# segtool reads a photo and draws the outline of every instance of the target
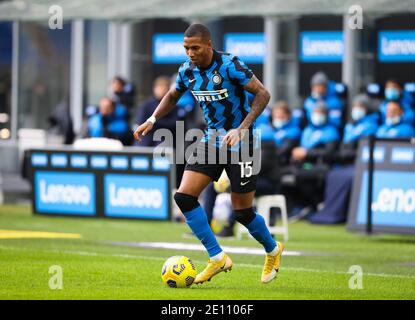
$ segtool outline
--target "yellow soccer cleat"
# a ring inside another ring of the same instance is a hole
[[[269,255],[267,254],[266,256],[262,274],[261,279],[262,283],[268,283],[274,279],[277,275],[278,271],[280,267],[282,253],[284,250],[284,246],[281,242],[277,242],[278,246],[278,253],[274,256]]]
[[[209,258],[208,264],[204,270],[196,276],[195,280],[194,281],[195,284],[200,284],[207,281],[210,281],[212,277],[216,275],[221,272],[226,272],[231,271],[233,264],[232,260],[230,258],[226,253],[221,260],[222,261],[217,262],[211,261]]]

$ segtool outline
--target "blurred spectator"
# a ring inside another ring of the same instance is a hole
[[[277,157],[279,165],[287,165],[289,162],[292,150],[299,144],[301,137],[301,131],[299,127],[293,123],[291,116],[291,111],[288,105],[284,100],[275,104],[271,112],[271,123],[274,130],[273,139],[277,147]]]
[[[121,104],[117,104],[108,97],[105,97],[100,100],[99,107],[99,112],[91,116],[88,121],[88,137],[105,137],[120,140],[125,145],[129,145],[132,140],[132,134],[129,129],[127,118],[127,112],[126,107]]]
[[[155,79],[153,86],[153,96],[151,97],[140,106],[139,106],[137,114],[136,123],[143,123],[151,116],[158,105],[170,88],[170,78],[166,76],[160,76]],[[171,112],[162,118],[155,122],[153,128],[147,135],[142,137],[142,141],[136,145],[141,146],[155,146],[161,143],[161,141],[154,141],[153,138],[154,133],[159,129],[166,129],[170,130],[175,138],[176,129],[176,121],[178,120],[177,109],[173,109]],[[173,144],[174,143],[173,147],[175,147],[175,140],[174,138]]]
[[[359,139],[375,134],[377,130],[377,114],[372,111],[368,95],[359,95],[354,98],[351,113],[352,121],[345,126],[342,144],[339,149],[338,153],[333,156],[333,161],[343,164],[330,170],[326,177],[324,200],[324,206],[311,217],[310,221],[313,223],[332,224],[345,222],[347,217],[349,199],[352,187],[354,174],[354,162],[356,155]]]
[[[385,123],[377,130],[376,136],[380,138],[410,138],[415,136],[415,132],[414,127],[404,121],[404,111],[402,106],[398,101],[392,100],[386,103],[386,116]]]
[[[114,76],[112,79],[111,84],[111,95],[110,97],[115,103],[124,105],[128,110],[134,106],[134,96],[135,92],[134,87],[131,83],[127,83],[122,77],[118,76]]]
[[[193,125],[196,108],[196,101],[191,92],[188,89],[180,98],[176,104],[177,110],[178,120],[186,120],[185,126],[189,128],[194,128],[195,126]],[[177,72],[171,78],[171,87],[175,88],[177,79]],[[204,121],[203,117],[199,120]]]
[[[315,107],[316,107],[317,103],[322,101],[326,104],[328,117],[328,123],[338,128],[342,126],[344,104],[334,91],[329,87],[334,85],[329,80],[327,76],[322,72],[318,72],[311,78],[311,95],[305,100],[304,105],[304,109],[306,114],[307,122],[310,123],[311,121],[311,116]]]
[[[336,148],[340,137],[336,128],[328,122],[328,111],[325,102],[318,102],[315,106],[311,114],[311,122],[304,130],[302,134],[300,146],[293,149],[292,154],[292,159],[297,162],[311,162],[315,163],[319,161],[323,161],[329,158]]]
[[[360,138],[375,135],[378,128],[378,120],[379,116],[377,112],[373,112],[370,99],[366,94],[360,94],[354,98],[351,111],[351,122],[347,123],[344,129],[343,140],[338,153],[335,154],[333,158],[333,162],[345,164],[346,163],[353,163],[356,155],[358,144]]]
[[[68,99],[65,99],[59,102],[54,111],[52,115],[48,119],[51,127],[48,131],[48,133],[54,135],[63,137],[63,144],[72,144],[75,138],[75,134],[73,130],[73,125],[72,118],[70,114],[70,110],[69,103]]]
[[[306,207],[303,209],[310,213],[323,199],[323,188],[326,175],[329,169],[330,160],[332,155],[336,150],[340,137],[336,128],[328,122],[327,108],[324,102],[320,101],[316,105],[311,115],[311,124],[306,127],[303,132],[301,138],[300,146],[293,149],[292,154],[292,165],[286,170],[295,176],[295,189],[285,195],[291,199],[296,199],[295,202],[300,203]]]
[[[381,113],[382,117],[382,123],[384,123],[387,116],[387,106],[389,102],[394,101],[400,104],[403,111],[402,119],[401,120],[405,123],[414,124],[415,120],[415,114],[411,106],[411,102],[409,98],[403,94],[403,90],[402,86],[400,82],[394,79],[390,79],[386,81],[384,94],[386,99],[380,104],[379,109]]]

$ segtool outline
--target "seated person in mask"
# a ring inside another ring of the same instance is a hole
[[[347,218],[349,199],[352,187],[354,174],[354,162],[356,155],[359,139],[375,134],[377,130],[377,119],[371,111],[370,100],[367,95],[362,94],[355,97],[352,104],[351,115],[352,121],[345,126],[343,140],[338,152],[333,155],[333,159],[338,165],[329,171],[326,177],[324,200],[324,206],[312,216],[310,220],[312,223],[327,224],[344,223]]]
[[[280,176],[283,172],[285,167],[289,164],[292,150],[298,145],[301,137],[301,131],[299,127],[291,121],[291,111],[288,105],[285,101],[280,101],[275,104],[271,110],[268,119],[268,123],[264,123],[258,126],[261,131],[261,170],[258,178],[257,195],[266,195],[278,193]]]
[[[311,82],[311,95],[305,100],[304,105],[304,109],[308,123],[310,123],[312,114],[314,109],[318,102],[324,102],[327,108],[328,122],[338,128],[340,128],[342,124],[344,104],[336,94],[329,92],[328,88],[329,84],[329,80],[327,76],[322,72],[318,72],[312,77]]]
[[[324,102],[319,102],[315,107],[311,115],[311,122],[303,131],[301,138],[300,146],[293,149],[292,154],[292,159],[297,162],[316,162],[319,160],[326,160],[336,148],[340,137],[336,128],[328,122],[327,108]]]
[[[415,131],[413,127],[409,124],[404,122],[404,111],[402,107],[399,102],[395,101],[388,101],[386,108],[386,118],[385,122],[378,130],[375,137],[382,138],[410,138],[415,136]]]
[[[344,129],[343,140],[338,153],[333,156],[333,161],[339,163],[353,163],[355,158],[359,140],[360,138],[375,135],[378,128],[377,119],[378,121],[378,113],[372,111],[370,98],[366,94],[361,94],[354,97],[351,112],[351,122],[347,123]]]
[[[293,122],[291,118],[291,111],[288,105],[285,101],[281,101],[276,103],[272,109],[271,114],[271,123],[274,131],[273,134],[273,140],[277,147],[277,151],[278,161],[280,165],[287,165],[289,162],[292,150],[298,145],[301,137],[301,131],[299,127],[295,124]]]
[[[127,118],[127,110],[123,105],[114,103],[110,98],[105,97],[100,100],[98,113],[93,115],[88,121],[88,137],[105,137],[120,140],[125,145],[129,145],[132,140],[132,134],[129,129]]]
[[[390,101],[398,102],[401,106],[403,111],[402,118],[402,122],[412,124],[412,126],[415,122],[415,113],[408,101],[404,98],[402,86],[397,80],[393,79],[388,79],[385,84],[385,90],[384,94],[385,96],[385,100],[381,102],[380,107],[379,105],[379,110],[381,114],[381,121],[385,122],[387,110],[387,106]]]
[[[301,138],[300,146],[293,149],[292,154],[293,166],[291,166],[291,172],[295,175],[296,189],[293,194],[296,194],[298,202],[311,208],[315,208],[323,199],[323,192],[324,180],[329,168],[328,163],[332,155],[336,150],[340,137],[336,127],[328,123],[327,109],[324,102],[319,102],[314,109],[311,116],[311,124],[306,127],[303,132]]]

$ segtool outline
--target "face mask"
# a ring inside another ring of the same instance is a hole
[[[322,97],[322,95],[321,94],[316,92],[312,92],[311,95],[314,99],[321,99]]]
[[[388,100],[398,100],[400,96],[400,91],[398,89],[394,88],[388,88],[386,89],[385,90],[385,98]]]
[[[278,129],[282,128],[287,122],[288,124],[288,120],[276,119],[275,118],[272,122],[273,126]]]
[[[358,107],[354,107],[352,110],[351,116],[354,121],[358,121],[363,118],[366,114],[366,110],[362,108]]]
[[[388,126],[394,125],[399,123],[401,121],[401,117],[399,116],[394,116],[396,117],[388,118],[386,119],[385,122]]]
[[[313,113],[311,116],[311,121],[314,126],[320,126],[326,123],[326,116],[324,114],[318,113]]]

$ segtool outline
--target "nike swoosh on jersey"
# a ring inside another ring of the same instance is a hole
[[[251,181],[248,181],[244,182],[240,182],[240,185],[243,186],[249,183]]]

